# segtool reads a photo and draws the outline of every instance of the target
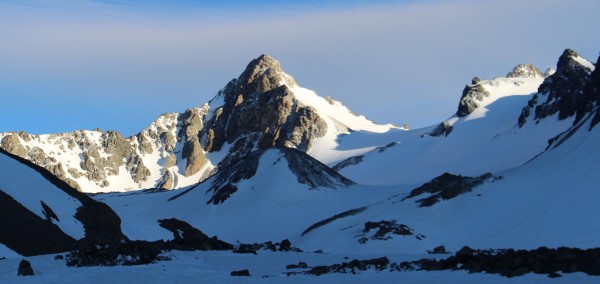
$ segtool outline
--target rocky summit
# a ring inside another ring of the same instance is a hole
[[[307,151],[315,139],[324,135],[327,130],[327,125],[315,109],[300,102],[290,88],[297,86],[296,81],[282,70],[278,61],[267,55],[262,55],[250,62],[239,78],[230,81],[208,104],[179,113],[168,113],[162,115],[148,127],[136,135],[126,138],[116,131],[78,131],[60,134],[34,135],[23,132],[0,133],[0,148],[29,160],[45,168],[76,189],[86,192],[122,191],[157,187],[167,189],[179,188],[199,182],[211,175],[217,165],[225,166],[237,162],[255,148],[286,147]],[[217,161],[207,159],[206,152],[226,151],[225,158]]]
[[[297,85],[292,77],[284,73],[280,66],[279,62],[267,55],[262,55],[250,62],[240,77],[229,82],[224,89],[220,91],[210,104],[221,104],[211,110],[201,135],[204,142],[204,147],[208,152],[221,151],[225,144],[232,145],[222,165],[232,164],[255,148],[283,147],[296,148],[305,152],[311,147],[313,140],[324,135],[327,129],[327,125],[319,115],[314,108],[305,105],[297,99],[290,88]]]

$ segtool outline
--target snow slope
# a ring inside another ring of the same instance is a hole
[[[220,176],[214,176],[197,186],[168,192],[142,192],[123,194],[103,194],[94,197],[111,206],[121,217],[123,233],[130,238],[147,240],[172,239],[172,234],[158,226],[158,219],[176,218],[187,222],[211,236],[216,234],[220,239],[230,242],[255,242],[276,241],[299,236],[304,229],[327,215],[361,206],[366,202],[379,200],[396,192],[396,188],[390,187],[373,188],[355,185],[347,186],[332,176],[324,176],[332,182],[329,186],[312,187],[309,183],[299,181],[299,174],[294,172],[292,162],[283,150],[272,149],[264,152],[257,161],[258,165],[255,175],[235,183],[237,190],[226,200],[219,204],[209,203],[213,194],[212,186]],[[319,180],[323,177],[313,173],[303,176],[310,180]]]
[[[20,255],[7,247],[3,244],[0,243],[0,258],[15,258],[20,256]]]
[[[585,248],[597,247],[600,234],[600,225],[597,221],[598,217],[597,203],[600,198],[598,187],[600,183],[600,147],[600,128],[596,127],[588,132],[589,120],[567,140],[556,148],[547,151],[524,165],[507,170],[494,173],[504,178],[498,181],[485,183],[472,191],[450,200],[440,202],[430,207],[420,207],[414,202],[417,198],[402,200],[407,195],[407,191],[370,207],[361,213],[337,220],[308,234],[295,242],[300,246],[309,250],[329,246],[331,252],[343,252],[354,246],[353,251],[376,252],[399,251],[416,253],[441,245],[453,252],[466,245],[476,248],[521,248],[530,249],[542,246],[555,247],[563,246]],[[366,221],[394,220],[427,237],[418,241],[414,237],[394,236],[392,240],[374,241],[358,246],[356,235],[360,234]]]
[[[81,239],[84,235],[84,230],[83,226],[74,216],[78,208],[82,205],[80,201],[64,192],[44,178],[40,173],[7,155],[0,153],[0,168],[2,172],[0,175],[0,190],[10,196],[30,211],[37,215],[42,219],[46,219],[42,206],[42,202],[46,204],[57,216],[58,220],[52,219],[52,222],[58,226],[61,230],[75,239]]]
[[[519,129],[516,121],[524,107],[542,82],[544,78],[498,78],[480,83],[491,94],[481,101],[478,108],[465,117],[451,117],[445,122],[453,127],[450,135],[435,137],[428,135],[435,127],[411,130],[399,133],[390,139],[397,144],[384,152],[374,151],[365,155],[361,163],[343,168],[340,173],[362,184],[421,184],[445,172],[450,171],[455,174],[478,176],[486,172],[497,172],[520,166],[544,150],[548,140],[570,127],[574,120],[570,119],[559,121],[556,115],[537,124],[530,123]]]

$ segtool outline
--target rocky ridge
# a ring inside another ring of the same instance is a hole
[[[188,109],[183,113],[168,113],[162,115],[146,129],[136,135],[126,138],[116,131],[88,131],[80,130],[68,133],[43,135],[34,135],[23,132],[0,133],[0,147],[6,151],[28,160],[39,166],[43,167],[72,187],[85,192],[122,191],[128,188],[134,189],[156,187],[170,189],[195,183],[211,172],[212,166],[205,156],[199,142],[198,133],[202,127],[202,120],[208,109],[204,107]],[[188,178],[193,179],[185,184],[176,184],[176,178],[183,179]]]
[[[510,72],[505,76],[508,78],[544,78],[547,76],[532,64],[519,64]]]
[[[576,114],[579,109],[580,114],[577,117],[582,118],[581,112],[589,111],[592,107],[590,103],[594,101],[593,88],[593,83],[588,87],[593,69],[595,69],[593,64],[584,59],[574,51],[570,49],[566,49],[560,57],[557,65],[557,69],[555,73],[545,79],[538,91],[523,109],[521,114],[518,119],[519,128],[523,126],[533,112],[533,119],[536,123],[545,118],[557,114],[559,120],[563,120]],[[590,91],[588,96],[584,96],[587,87]]]

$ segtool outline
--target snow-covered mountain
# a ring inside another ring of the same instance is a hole
[[[421,184],[446,172],[471,176],[478,176],[488,172],[498,172],[518,167],[546,150],[548,141],[572,127],[576,118],[576,110],[580,108],[578,117],[591,110],[595,106],[590,105],[596,98],[584,98],[583,90],[594,85],[588,83],[594,65],[571,50],[566,50],[560,57],[555,74],[544,79],[536,68],[529,64],[530,71],[523,72],[525,65],[516,67],[507,77],[500,77],[490,80],[473,79],[471,83],[465,87],[456,114],[438,125],[426,128],[401,132],[390,138],[390,147],[384,151],[378,150],[354,157],[336,166],[340,173],[362,184]]]
[[[599,180],[595,143],[599,142],[596,128],[598,108],[598,75],[574,51],[568,50],[560,57],[556,74],[546,78],[532,65],[518,65],[508,76],[487,80],[475,79],[465,88],[456,114],[438,125],[416,130],[391,130],[378,134],[371,127],[369,133],[357,131],[336,138],[329,148],[321,148],[319,153],[334,155],[360,143],[371,143],[368,152],[345,160],[334,168],[359,184],[348,182],[301,151],[269,146],[290,146],[291,141],[272,139],[266,149],[260,144],[266,133],[255,140],[244,134],[242,139],[260,142],[244,149],[248,153],[228,164],[222,164],[216,174],[201,184],[177,191],[103,195],[96,196],[124,217],[124,231],[134,238],[151,239],[162,237],[160,231],[138,231],[140,227],[154,227],[158,219],[174,216],[229,241],[256,242],[286,238],[313,250],[321,249],[339,252],[350,249],[368,252],[385,251],[395,246],[407,251],[420,252],[440,244],[456,249],[465,244],[487,247],[557,245],[564,236],[555,234],[553,239],[538,238],[541,233],[550,234],[552,218],[539,222],[536,234],[514,235],[532,224],[525,223],[511,224],[510,220],[518,220],[518,214],[525,214],[535,220],[544,218],[546,203],[554,207],[567,200],[589,210],[594,207],[595,198],[578,202],[579,196],[561,191],[575,182],[581,194],[592,189]],[[412,237],[396,237],[392,235],[378,239],[363,232],[366,222],[375,223],[382,220],[391,221],[377,225],[387,227],[406,225]],[[538,113],[561,100],[570,102],[569,98],[579,98],[570,116],[560,117],[558,111],[543,117],[524,116],[532,107]],[[595,215],[581,216],[582,222],[569,224],[570,245],[593,246],[590,242],[570,236],[597,229],[584,224]],[[557,93],[561,80],[578,81],[577,89],[563,91],[562,97],[543,100],[538,98]],[[460,237],[469,230],[486,230],[487,237]],[[321,137],[309,141],[308,154],[312,154]],[[486,219],[492,220],[488,224],[507,224],[501,231],[487,227]],[[545,195],[549,200],[537,207],[529,204],[544,199],[538,195]],[[510,200],[519,205],[508,213],[500,208],[511,208]],[[227,147],[230,155],[235,154],[234,147]],[[562,210],[553,210],[559,215],[568,213]],[[296,165],[303,165],[304,171],[299,171]],[[551,196],[567,195],[556,200]],[[389,237],[396,241],[382,242]],[[356,240],[367,237],[362,244]]]
[[[294,260],[300,268],[305,257],[320,264],[321,273],[333,260],[343,264],[330,266],[341,272],[347,255],[352,254],[366,258],[386,256],[395,261],[419,259],[439,245],[454,253],[463,247],[532,249],[540,247],[597,247],[600,228],[596,221],[600,179],[600,73],[594,64],[568,49],[558,59],[556,71],[543,73],[531,64],[518,65],[504,77],[485,80],[475,77],[458,97],[457,111],[439,124],[415,130],[402,129],[389,125],[379,125],[354,114],[340,103],[300,87],[272,57],[263,55],[253,60],[239,77],[231,81],[208,103],[180,114],[165,114],[138,135],[125,139],[115,132],[83,131],[57,135],[2,134],[2,148],[14,154],[0,155],[0,175],[0,200],[43,223],[54,226],[71,243],[89,231],[79,212],[89,204],[111,209],[121,219],[109,221],[114,234],[130,240],[170,242],[183,238],[187,231],[163,225],[165,220],[213,235],[230,244],[276,242],[286,239],[307,253],[282,257],[267,254],[250,259],[232,254],[213,255],[224,268],[233,263],[248,266],[272,266],[275,259]],[[25,254],[5,238],[0,239],[0,256]],[[276,283],[296,274],[272,268]],[[67,184],[87,192],[128,191],[95,194],[89,197],[70,188]],[[396,282],[381,273],[370,275]],[[48,172],[30,164],[27,160],[47,168]],[[18,227],[4,219],[0,225]],[[577,267],[562,272],[584,271]],[[523,268],[510,262],[514,270]]]
[[[182,113],[168,113],[162,115],[148,127],[136,135],[126,138],[116,131],[77,131],[70,133],[39,135],[32,135],[24,132],[0,133],[1,148],[45,168],[73,187],[83,192],[91,193],[133,190],[158,187],[168,189],[182,188],[202,181],[215,172],[215,167],[232,163],[256,149],[274,146],[292,147],[307,152],[322,161],[338,160],[370,150],[375,145],[369,145],[360,149],[336,150],[338,136],[357,131],[364,133],[383,133],[397,128],[391,125],[379,125],[354,114],[339,102],[318,96],[314,92],[299,86],[292,77],[282,70],[278,61],[266,55],[262,55],[249,63],[239,78],[231,80],[216,96],[203,106],[189,109]]]

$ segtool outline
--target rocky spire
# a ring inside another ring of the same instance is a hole
[[[296,86],[295,80],[281,69],[279,62],[267,55],[262,55],[251,61],[239,77],[229,82],[226,87],[217,94],[223,101],[223,105],[212,110],[201,134],[204,148],[208,152],[219,151],[226,142],[234,145],[230,152],[242,157],[255,147],[265,148],[275,146],[283,146],[307,151],[314,139],[323,135],[326,130],[326,124],[313,108],[304,105],[296,99],[291,88]]]
[[[490,95],[488,91],[484,88],[482,84],[482,80],[478,77],[474,77],[470,85],[466,85],[463,91],[456,114],[459,117],[465,117],[479,107],[478,101],[482,101],[484,97],[488,97]]]

